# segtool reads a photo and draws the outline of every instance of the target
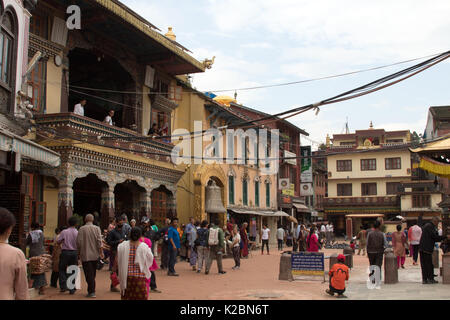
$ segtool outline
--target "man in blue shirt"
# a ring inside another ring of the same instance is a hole
[[[178,220],[178,218],[173,218],[171,224],[171,225],[168,231],[168,238],[169,242],[168,247],[169,254],[168,271],[168,276],[178,276],[180,275],[176,273],[174,268],[178,251],[180,248],[180,238],[179,234],[177,230]]]

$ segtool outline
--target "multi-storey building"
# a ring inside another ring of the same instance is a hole
[[[11,244],[24,248],[25,244],[25,236],[32,221],[43,221],[45,209],[40,193],[34,191],[33,185],[39,186],[39,181],[31,181],[26,171],[26,163],[30,161],[42,166],[46,166],[50,168],[60,166],[60,155],[29,140],[34,136],[29,133],[32,123],[32,116],[26,80],[35,61],[29,61],[27,52],[29,44],[28,30],[30,23],[30,17],[35,8],[35,0],[0,0],[0,207],[5,207],[15,215],[17,222],[9,239]]]
[[[282,189],[277,182],[278,194],[278,208],[301,221],[305,221],[305,215],[310,215],[311,211],[305,204],[305,198],[301,197],[300,182],[301,169],[300,148],[300,133],[308,137],[308,133],[289,122],[285,120],[279,119],[275,121],[262,122],[267,129],[279,129],[279,155],[280,159],[279,168],[278,179],[289,179],[290,184],[290,188],[286,189]],[[256,120],[270,115],[263,112],[233,103],[231,103],[230,108],[250,119]]]
[[[42,56],[28,78],[29,91],[34,107],[33,111],[36,122],[36,141],[61,154],[61,165],[56,169],[40,165],[30,161],[23,165],[28,174],[28,181],[35,181],[32,192],[47,210],[42,223],[46,237],[52,236],[54,228],[66,224],[67,218],[76,213],[81,216],[97,212],[100,225],[106,227],[110,218],[121,213],[137,219],[145,215],[152,216],[154,220],[161,223],[166,216],[176,216],[176,199],[177,183],[185,171],[171,163],[170,156],[173,146],[169,138],[174,126],[174,114],[180,101],[181,87],[177,86],[176,76],[205,71],[205,64],[194,59],[176,40],[173,33],[161,34],[159,29],[117,0],[47,0],[38,2],[30,22],[30,47],[26,54],[30,58],[40,51]],[[68,29],[66,22],[66,10],[70,5],[76,5],[80,9],[81,29]],[[154,123],[161,130],[164,139],[146,135]],[[74,106],[85,98],[84,114],[74,114]],[[104,119],[110,110],[114,110],[113,125],[106,123]]]
[[[401,205],[397,193],[402,182],[411,182],[411,158],[409,149],[411,134],[409,130],[399,131],[386,131],[382,129],[374,129],[372,123],[369,130],[358,130],[354,133],[348,134],[335,134],[331,140],[327,137],[328,194],[324,203],[324,209],[326,216],[326,220],[333,222],[337,236],[345,233],[349,236],[356,234],[359,229],[360,225],[367,225],[373,222],[376,218],[389,219],[401,214]]]

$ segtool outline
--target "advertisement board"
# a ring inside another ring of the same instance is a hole
[[[313,182],[312,167],[311,150],[311,146],[304,146],[300,148],[301,150],[301,175],[300,180],[302,183],[305,182]]]

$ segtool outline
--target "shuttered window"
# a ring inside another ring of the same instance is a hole
[[[228,187],[229,185],[229,204],[234,204],[234,176],[229,176]]]
[[[243,205],[248,205],[248,184],[247,180],[243,180]]]

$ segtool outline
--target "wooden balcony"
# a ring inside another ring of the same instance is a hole
[[[374,207],[379,206],[400,206],[399,196],[384,196],[380,197],[376,196],[367,196],[365,197],[342,197],[324,198],[324,205],[323,203],[324,208],[328,207],[351,206],[370,206]]]
[[[56,114],[35,115],[35,119],[40,140],[49,139],[58,140],[67,139],[76,140],[95,145],[99,145],[125,151],[132,150],[131,152],[153,159],[165,161],[169,161],[170,154],[173,148],[172,144],[162,140],[157,140],[150,137],[141,135],[129,129],[109,125],[91,118],[77,115],[73,113],[60,113]]]

